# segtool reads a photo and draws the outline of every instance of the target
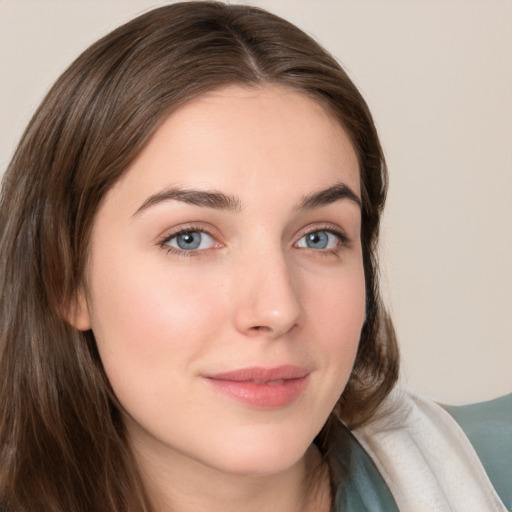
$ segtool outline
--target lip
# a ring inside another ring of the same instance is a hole
[[[257,408],[266,409],[275,409],[287,406],[297,400],[306,388],[310,373],[309,369],[291,365],[285,365],[271,368],[259,367],[246,368],[204,376],[204,377],[212,387],[238,402]]]

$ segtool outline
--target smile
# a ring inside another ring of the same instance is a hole
[[[255,367],[217,374],[205,376],[209,384],[217,390],[238,402],[260,409],[275,409],[287,406],[297,400],[306,388],[310,372],[308,369],[287,365],[274,368],[267,368]]]

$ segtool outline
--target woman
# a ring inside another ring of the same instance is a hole
[[[114,31],[87,50],[58,80],[29,125],[4,179],[1,212],[2,281],[1,444],[0,502],[6,511],[329,510],[383,510],[504,509],[471,447],[447,414],[420,399],[391,392],[398,376],[398,356],[393,329],[379,299],[375,250],[388,179],[381,149],[367,105],[338,64],[310,38],[285,21],[254,8],[203,2],[176,4],[151,11]],[[404,460],[436,432],[438,455],[453,446],[463,454],[439,469],[416,461],[406,468],[387,459],[397,446]],[[462,487],[449,475],[437,487],[427,485],[414,504],[406,480],[411,467],[423,485],[432,470],[456,470]]]

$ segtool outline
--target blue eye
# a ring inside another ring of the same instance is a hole
[[[187,251],[202,250],[212,248],[215,242],[212,236],[202,231],[188,231],[179,233],[168,238],[164,244],[182,251]]]
[[[326,230],[318,230],[306,234],[297,242],[296,247],[303,248],[315,249],[319,250],[334,249],[339,245],[340,241],[340,236],[336,234]]]

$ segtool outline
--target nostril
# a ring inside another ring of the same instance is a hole
[[[270,327],[266,326],[253,326],[251,329],[251,330],[256,331],[260,331],[271,330]]]

